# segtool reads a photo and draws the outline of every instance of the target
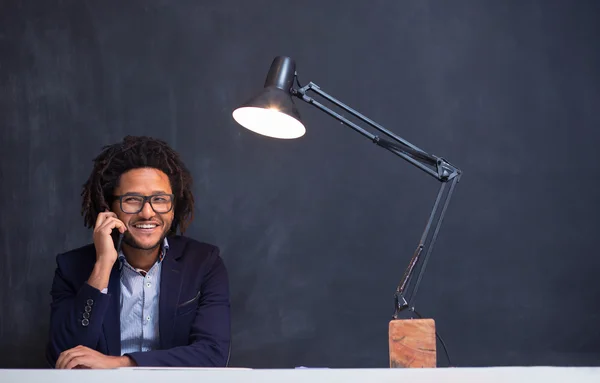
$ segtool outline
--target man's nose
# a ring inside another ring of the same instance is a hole
[[[155,213],[151,206],[149,201],[146,201],[143,206],[142,209],[139,214],[142,217],[146,219],[148,219],[154,216],[156,214]]]

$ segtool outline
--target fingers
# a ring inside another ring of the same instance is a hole
[[[59,356],[55,364],[55,368],[57,369],[61,369],[64,363],[63,362],[65,358],[65,356],[67,351],[63,351]]]
[[[65,365],[64,369],[73,369],[79,366],[79,368],[88,368],[90,367],[86,365],[86,354],[79,354],[75,356]]]
[[[63,368],[65,358],[67,358],[69,353],[72,349],[71,350],[67,350],[62,352],[61,353],[59,356],[55,365],[55,368],[59,369]]]
[[[118,219],[115,214],[115,217],[108,217],[94,230],[97,232],[101,232],[107,235],[111,234],[113,229],[118,228],[119,232],[124,233],[127,229],[124,223]]]
[[[78,346],[62,352],[57,360],[55,367],[58,369],[65,369],[74,358],[79,357],[85,354],[85,347],[81,346]]]
[[[72,348],[61,353],[58,359],[55,367],[58,369],[76,369],[109,368],[113,365],[110,362],[113,357],[107,356],[97,351],[81,345]]]
[[[116,218],[117,216],[115,213],[108,210],[104,211],[106,212],[102,212],[98,214],[95,225],[96,228],[100,226],[107,218],[112,217]]]

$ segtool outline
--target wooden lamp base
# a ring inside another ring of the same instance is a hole
[[[389,342],[390,368],[436,368],[436,340],[435,323],[433,319],[396,319],[389,322]]]

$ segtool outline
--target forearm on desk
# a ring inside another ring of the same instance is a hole
[[[79,345],[95,349],[102,331],[102,324],[111,298],[110,294],[103,294],[97,289],[86,283],[77,291],[73,290],[71,283],[66,280],[60,268],[57,268],[54,279],[51,292],[52,297],[49,340],[46,355],[49,364],[53,366],[61,352]]]

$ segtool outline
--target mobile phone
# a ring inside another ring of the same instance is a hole
[[[120,252],[122,243],[124,235],[124,233],[122,233],[117,229],[116,228],[112,230],[111,236],[112,236],[115,248],[118,255]]]

